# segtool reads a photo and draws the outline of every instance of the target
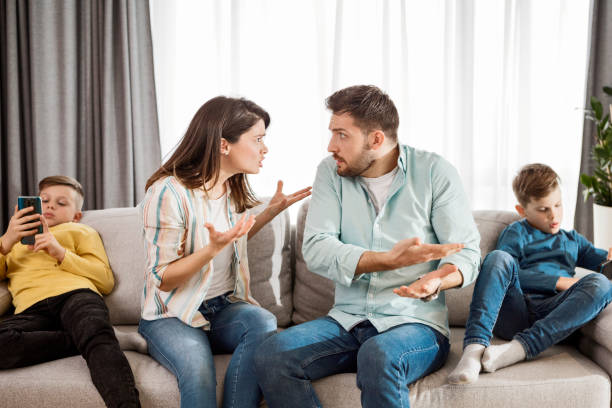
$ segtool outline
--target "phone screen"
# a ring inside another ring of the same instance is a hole
[[[25,216],[31,215],[37,213],[42,215],[42,204],[40,196],[18,196],[18,208],[21,209],[29,207],[34,207],[34,210],[26,214]],[[35,235],[32,235],[21,238],[21,243],[24,245],[34,245],[35,241]],[[37,227],[38,234],[41,234],[43,231],[42,224]]]

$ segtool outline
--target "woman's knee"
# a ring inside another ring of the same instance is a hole
[[[246,325],[248,331],[252,333],[271,334],[275,332],[277,328],[277,321],[275,315],[263,308],[255,306],[251,306],[240,313],[241,322]]]

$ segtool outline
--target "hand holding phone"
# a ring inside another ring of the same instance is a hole
[[[25,245],[34,245],[35,241],[34,235],[43,233],[43,229],[40,218],[42,215],[42,204],[40,196],[18,196],[18,209],[21,210],[31,207],[33,208],[33,210],[22,215],[22,218],[26,218],[29,220],[38,220],[38,224],[36,225],[36,229],[24,229],[23,232],[28,232],[29,234],[21,236],[21,243]],[[29,226],[28,224],[24,224],[25,227]]]
[[[601,273],[609,279],[612,279],[612,260],[606,260],[600,265],[601,267]]]

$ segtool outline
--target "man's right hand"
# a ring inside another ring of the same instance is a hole
[[[396,243],[391,250],[387,252],[388,262],[391,270],[403,267],[427,262],[440,259],[457,252],[464,248],[464,244],[453,243],[445,244],[423,244],[419,238],[409,238]]]
[[[0,239],[1,245],[0,250],[4,256],[9,253],[14,245],[24,237],[34,235],[38,232],[37,228],[41,223],[39,214],[35,214],[27,216],[23,216],[35,209],[32,207],[28,207],[18,210],[18,206],[15,206],[14,210],[14,214],[11,218],[6,232]]]

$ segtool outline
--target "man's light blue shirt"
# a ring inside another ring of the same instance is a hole
[[[421,323],[432,327],[449,337],[448,320],[444,292],[436,299],[429,302],[399,296],[393,293],[394,288],[413,283],[420,276],[436,269],[443,263],[456,264],[463,276],[463,287],[476,280],[480,261],[479,236],[462,183],[454,167],[437,154],[422,151],[399,144],[398,171],[392,183],[386,200],[377,214],[361,177],[342,177],[337,174],[337,165],[331,156],[323,160],[318,167],[307,217],[302,250],[308,269],[335,282],[335,303],[329,314],[348,331],[361,321],[369,320],[379,332],[404,323]],[[439,260],[392,270],[355,275],[355,271],[360,258],[365,251],[388,251],[400,240],[419,236],[424,243],[463,243],[466,247],[461,251]]]

